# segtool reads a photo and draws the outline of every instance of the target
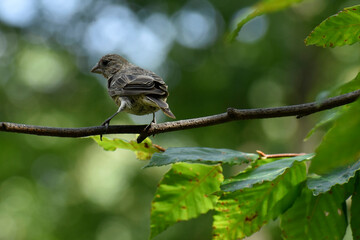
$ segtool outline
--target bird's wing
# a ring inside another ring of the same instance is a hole
[[[156,95],[164,97],[167,97],[168,94],[166,85],[159,76],[161,81],[157,81],[153,76],[149,75],[139,75],[129,74],[127,75],[123,74],[115,78],[117,79],[112,79],[111,83],[109,84],[108,89],[110,96],[132,96],[144,94],[145,95]]]
[[[165,82],[164,82],[162,78],[153,72],[136,66],[134,66],[124,71],[127,73],[131,72],[131,76],[134,78],[129,82],[142,78],[151,78],[155,83],[157,88],[161,89],[166,92],[167,92],[167,86]]]

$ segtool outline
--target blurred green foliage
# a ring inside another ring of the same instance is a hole
[[[230,31],[239,12],[251,6],[243,1],[229,3],[224,1],[128,1],[91,1],[1,0],[0,8],[0,121],[62,127],[80,127],[98,125],[117,108],[107,94],[105,80],[89,74],[89,69],[100,57],[110,51],[121,54],[143,67],[150,68],[163,77],[169,86],[170,96],[168,101],[178,120],[224,112],[227,107],[245,108],[277,106],[306,102],[314,99],[318,93],[353,79],[359,71],[359,45],[347,46],[337,49],[323,49],[305,46],[303,40],[323,19],[356,2],[351,0],[343,1],[308,0],[283,11],[256,18],[246,24],[233,44],[224,44],[225,33]],[[126,151],[106,152],[89,139],[71,139],[31,136],[0,132],[0,239],[147,239],[150,231],[150,205],[160,178],[167,169],[161,168],[140,169],[145,164]],[[235,149],[245,152],[255,152],[256,148],[268,152],[313,152],[320,140],[321,132],[316,133],[307,143],[302,140],[321,114],[296,120],[292,118],[242,121],[205,128],[166,133],[154,137],[153,142],[164,147],[200,146]],[[178,224],[154,239],[210,239],[211,216],[206,215],[189,222]],[[152,117],[137,118],[121,113],[112,124],[148,123]],[[168,121],[159,112],[159,121]],[[225,174],[234,171],[231,167],[225,169]],[[133,134],[125,139],[136,139]],[[112,14],[117,9],[121,14]],[[251,31],[262,28],[262,32]],[[262,240],[271,236],[260,236]]]

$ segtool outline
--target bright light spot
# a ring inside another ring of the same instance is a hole
[[[7,213],[1,212],[0,213],[0,230],[1,228],[0,235],[0,239],[14,239],[14,237],[19,230],[16,222],[14,218],[14,217]]]
[[[32,49],[27,49],[22,52],[20,56],[18,71],[19,76],[21,80],[30,87],[38,91],[50,91],[54,89],[63,79],[66,73],[65,66],[57,55],[45,49],[38,49],[34,48]]]
[[[266,17],[264,16],[259,16],[247,22],[244,26],[243,26],[236,39],[241,42],[250,43],[254,42],[262,38],[265,34],[268,28],[268,21]],[[233,27],[234,30],[236,26],[236,25],[252,11],[254,11],[250,8],[244,8],[235,13],[232,23]]]
[[[48,19],[52,20],[55,22],[62,23],[66,23],[68,19],[72,17],[79,9],[84,7],[84,5],[89,1],[85,1],[81,2],[80,0],[65,0],[67,1],[59,0],[41,0],[44,9],[45,15]]]
[[[275,118],[273,119],[262,119],[261,122],[262,127],[265,134],[268,138],[269,139],[275,141],[285,141],[291,138],[295,134],[298,127],[298,123],[296,119],[294,118]]]
[[[160,37],[159,37],[146,26],[141,26],[137,35],[137,37],[130,48],[120,50],[130,57],[130,61],[144,68],[151,69],[158,68],[165,59],[167,55],[167,52],[163,43]],[[139,47],[139,46],[141,46],[141,51]]]
[[[132,62],[143,67],[151,70],[159,67],[165,59],[175,36],[175,33],[170,22],[165,15],[159,14],[153,14],[146,20],[146,24],[142,24],[134,13],[129,8],[122,6],[109,6],[99,13],[95,21],[90,25],[86,31],[84,39],[84,45],[90,53],[94,53],[99,57],[105,54],[112,53],[117,53],[126,57]]]
[[[206,47],[211,44],[215,40],[217,33],[217,28],[214,16],[210,16],[202,12],[198,11],[183,9],[185,10],[181,10],[175,18],[175,24],[177,28],[178,32],[177,40],[181,44],[187,47],[192,48],[202,48]]]
[[[19,236],[24,236],[26,230],[30,225],[33,214],[38,210],[34,200],[32,184],[28,180],[24,178],[18,177],[12,177],[3,182],[0,186],[0,239],[15,239],[22,238]]]
[[[90,148],[85,156],[82,157],[83,161],[80,162],[77,175],[79,178],[80,188],[86,198],[104,207],[108,207],[117,202],[118,202],[121,195],[129,186],[132,176],[140,169],[139,162],[134,160],[134,155],[131,151],[119,150],[116,152],[105,152],[97,146],[94,146],[94,148]]]
[[[37,10],[35,0],[1,0],[0,3],[0,19],[7,23],[11,25],[22,27],[29,25],[37,14]]]
[[[4,182],[1,186],[1,192],[0,205],[1,209],[7,212],[17,213],[23,211],[27,211],[30,206],[32,205],[33,201],[32,195],[28,190],[30,183],[26,179],[18,177],[14,177]]]
[[[90,25],[86,31],[84,39],[84,43],[86,48],[91,52],[95,52],[99,55],[103,55],[108,53],[117,52],[122,49],[134,48],[133,42],[137,37],[138,32],[138,28],[141,26],[135,14],[129,9],[125,7],[121,6],[109,6],[99,13],[95,21]],[[139,50],[140,46],[136,46]]]
[[[164,42],[162,44],[169,48],[171,44],[172,44],[174,39],[175,39],[176,33],[174,26],[170,21],[166,15],[158,13],[155,13],[151,15],[144,21],[146,26],[156,34],[156,35],[161,39],[159,40]]]

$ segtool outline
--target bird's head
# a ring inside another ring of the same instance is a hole
[[[130,63],[124,58],[116,54],[110,54],[103,56],[99,61],[91,70],[91,72],[101,74],[105,77],[107,78],[111,76],[117,72],[123,69],[123,67]]]

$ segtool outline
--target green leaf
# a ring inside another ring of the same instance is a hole
[[[306,141],[320,128],[327,127],[333,123],[340,115],[341,117],[341,111],[337,110],[338,111],[333,111],[328,114],[325,115],[323,119],[314,126],[309,132],[305,138],[304,141]]]
[[[301,240],[305,239],[314,240],[320,239],[339,240],[343,239],[347,225],[346,213],[345,213],[342,205],[345,200],[344,193],[340,188],[336,188],[331,192],[319,195],[320,196],[313,196],[312,192],[308,189],[304,188],[301,196],[296,201],[292,207],[281,216],[281,221],[280,225],[282,230],[283,239]]]
[[[230,179],[225,180],[221,187],[222,191],[235,191],[253,187],[254,184],[260,184],[266,181],[272,181],[281,175],[283,175],[287,170],[293,166],[294,162],[309,160],[314,154],[309,154],[290,158],[282,159],[275,161],[262,165],[257,168],[246,171]]]
[[[155,147],[157,146],[155,144],[154,146],[149,138],[145,139],[142,143],[138,143],[135,141],[127,141],[120,139],[117,138],[111,139],[104,137],[103,136],[102,141],[101,141],[99,136],[90,137],[95,140],[98,144],[100,146],[104,148],[104,150],[109,151],[114,151],[119,148],[121,149],[125,149],[133,151],[136,155],[137,158],[141,160],[146,160],[150,159],[153,154],[160,151],[159,147]]]
[[[321,96],[319,102],[326,100],[327,98],[336,96],[344,94],[360,89],[360,73],[358,73],[358,74],[355,78],[348,82],[337,87],[330,91],[329,91]],[[305,139],[305,141],[309,139],[310,137],[316,130],[325,126],[331,125],[336,119],[343,114],[343,112],[347,110],[347,106],[343,106],[339,109],[340,108],[334,109],[332,109],[326,113],[325,117],[310,130]]]
[[[282,158],[259,158],[249,164],[247,168],[246,167],[244,171],[247,171],[253,168],[254,169],[266,164],[276,161]]]
[[[155,153],[146,167],[161,166],[171,164],[178,162],[200,163],[203,164],[212,164],[225,163],[230,165],[248,163],[255,160],[259,157],[257,154],[245,153],[233,150],[227,149],[222,149],[199,147],[189,147],[187,148],[168,148],[165,152],[159,153]]]
[[[316,156],[312,160],[310,168],[310,172],[316,173],[320,175],[328,173],[337,168],[347,166],[357,161],[360,157],[360,100],[358,100],[349,106],[348,110],[343,113],[335,122],[334,127],[327,132],[319,146],[316,150]]]
[[[218,198],[213,193],[220,190],[220,185],[223,180],[222,169],[220,165],[210,166],[199,164],[178,163],[173,165],[169,172],[166,173],[158,188],[152,203],[151,216],[151,239],[165,230],[171,225],[177,222],[192,219],[214,208]]]
[[[350,223],[354,240],[359,239],[360,239],[360,177],[359,172],[356,177],[355,186],[355,188],[352,197],[351,212],[351,216]]]
[[[331,91],[330,96],[331,97],[348,93],[353,91],[358,90],[360,89],[360,73],[358,73],[356,77],[350,81],[341,85],[337,87],[333,90]]]
[[[329,174],[323,176],[319,176],[313,177],[312,176],[308,177],[307,184],[308,188],[314,192],[312,193],[316,196],[322,193],[328,192],[333,186],[337,185],[341,185],[347,183],[350,179],[354,177],[356,173],[360,168],[360,160],[348,167],[345,167],[337,169],[333,171]]]
[[[311,33],[305,40],[306,45],[313,45],[325,47],[333,47],[337,46],[350,45],[360,41],[360,5],[356,5],[351,7],[345,8],[344,10],[339,12],[339,13],[329,17],[314,29]]]
[[[214,216],[213,231],[213,239],[230,240],[243,238],[257,231],[265,224],[269,221],[276,218],[291,206],[301,192],[302,184],[306,178],[306,166],[304,162],[293,161],[291,168],[286,169],[285,171],[271,182],[267,181],[255,184],[250,188],[244,188],[240,190],[232,192],[223,192],[215,208],[216,212]]]
[[[251,11],[247,15],[242,17],[242,19],[238,19],[238,23],[235,29],[230,33],[228,37],[228,41],[233,41],[237,36],[243,26],[248,22],[258,16],[268,13],[279,11],[295,3],[301,2],[303,0],[262,0],[262,1],[253,6]]]

